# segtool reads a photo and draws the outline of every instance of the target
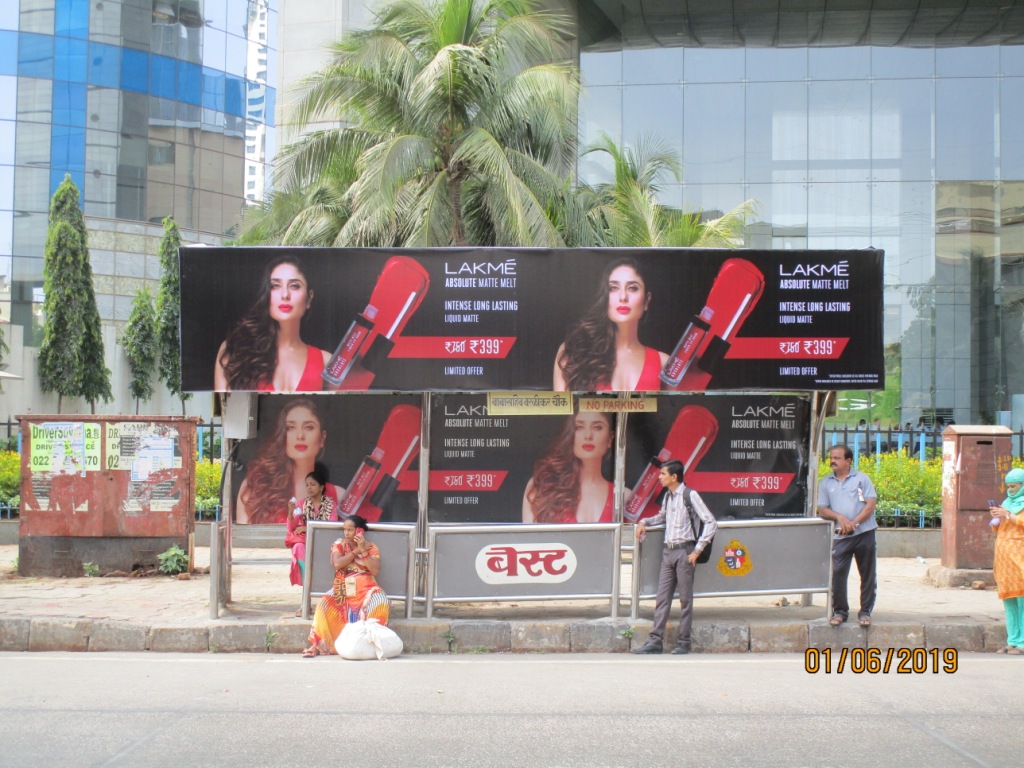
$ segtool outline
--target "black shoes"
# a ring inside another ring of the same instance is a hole
[[[661,654],[663,651],[663,647],[661,642],[656,640],[648,640],[644,645],[632,651],[635,654]]]
[[[671,653],[674,655],[690,654],[691,650],[691,644],[688,642],[679,642],[673,649]]]

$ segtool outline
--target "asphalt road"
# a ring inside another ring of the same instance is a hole
[[[1024,658],[962,653],[953,673],[947,659],[925,660],[928,672],[897,675],[895,659],[889,672],[855,674],[832,658],[830,673],[819,655],[819,672],[808,673],[803,655],[648,657],[617,655],[495,655],[407,656],[386,662],[358,662],[263,655],[0,653],[0,766],[318,766],[372,768],[383,766],[912,766],[1020,766],[1024,734]]]

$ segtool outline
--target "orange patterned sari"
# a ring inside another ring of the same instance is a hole
[[[353,621],[375,618],[383,625],[387,625],[389,618],[389,600],[368,569],[357,561],[336,572],[332,591],[324,595],[316,609],[308,640],[311,647],[315,647],[321,654],[335,654],[334,644],[346,624]],[[334,545],[332,549],[342,555],[350,554],[353,548],[343,540]],[[369,543],[369,558],[380,557],[379,549],[375,544]]]

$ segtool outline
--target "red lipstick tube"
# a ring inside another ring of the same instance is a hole
[[[324,370],[322,376],[324,380],[336,386],[341,384],[351,369],[362,357],[368,344],[366,342],[374,328],[374,320],[377,315],[377,308],[371,304],[367,306],[362,314],[358,315],[349,328]]]
[[[369,300],[367,310],[355,320],[344,337],[335,356],[324,371],[323,379],[335,388],[368,389],[380,364],[387,358],[409,320],[421,304],[429,286],[429,273],[415,260],[406,256],[393,256],[385,262]],[[354,374],[357,362],[362,370],[359,375]],[[375,309],[372,318],[368,311],[371,307]]]
[[[663,382],[671,388],[702,391],[706,388],[716,365],[727,354],[731,339],[739,330],[759,299],[764,289],[764,277],[757,267],[746,259],[732,258],[724,262],[710,289],[706,303],[700,314],[691,321],[659,376]]]
[[[348,487],[347,492],[340,506],[342,515],[346,518],[358,510],[381,466],[381,461],[384,456],[384,451],[379,447],[375,447],[371,454],[365,457]]]
[[[627,522],[635,523],[649,503],[657,488],[661,466],[671,458],[671,453],[664,448],[648,464],[625,506],[624,516]]]

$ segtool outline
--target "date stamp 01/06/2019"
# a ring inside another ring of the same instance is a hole
[[[951,674],[956,672],[958,667],[958,651],[954,648],[890,648],[886,649],[872,648],[858,648],[824,649],[808,648],[805,653],[805,673],[820,673],[887,674],[891,672],[898,674]]]

